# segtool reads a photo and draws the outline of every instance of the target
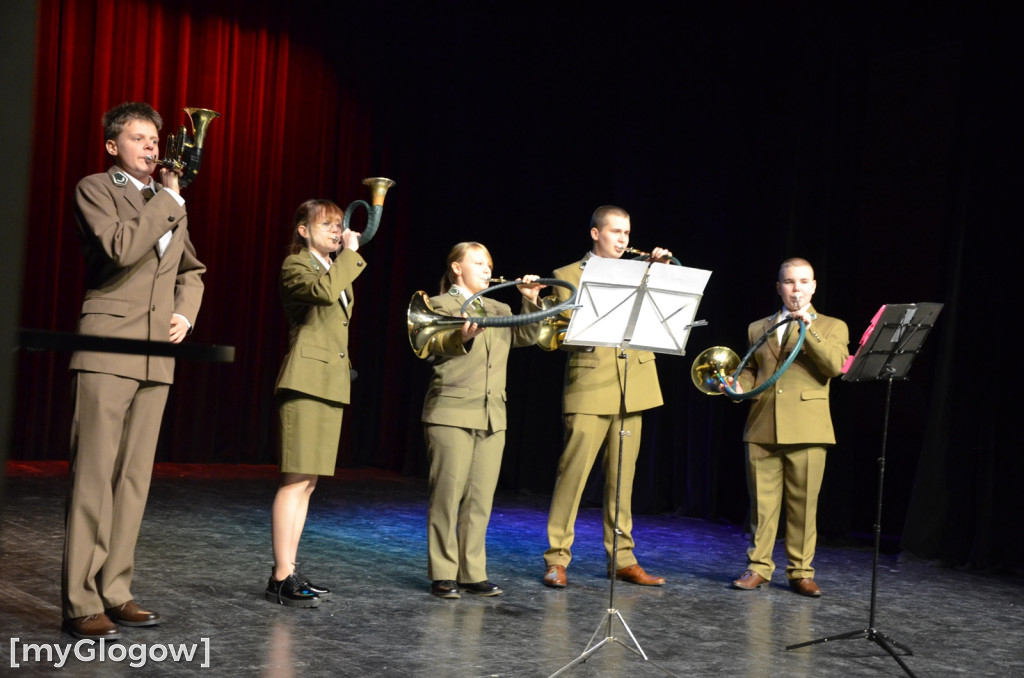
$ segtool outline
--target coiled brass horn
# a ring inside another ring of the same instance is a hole
[[[438,313],[430,306],[428,294],[418,290],[411,298],[407,311],[407,331],[411,347],[418,357],[425,358],[430,354],[432,340],[441,333],[459,331],[467,319]],[[532,282],[535,284],[560,286],[570,290],[569,300],[545,307],[542,303],[540,311],[508,316],[493,316],[468,318],[474,323],[484,327],[510,327],[531,324],[560,314],[572,308],[576,297],[576,287],[571,283],[557,279],[540,278]],[[487,288],[471,296],[463,304],[459,312],[465,313],[474,300],[488,292],[507,287],[524,284],[520,281],[507,281]]]
[[[375,234],[378,228],[382,212],[384,200],[387,192],[396,182],[388,178],[382,177],[371,177],[363,179],[362,183],[370,188],[371,194],[371,205],[361,200],[355,200],[345,208],[342,226],[343,230],[350,229],[350,220],[353,209],[358,206],[364,207],[367,212],[367,224],[360,236],[359,243],[363,245],[369,242]]]
[[[191,136],[186,130],[185,126],[181,125],[176,133],[168,138],[165,157],[161,159],[148,158],[157,164],[180,173],[179,184],[181,188],[188,186],[197,175],[201,165],[203,144],[209,125],[215,118],[220,117],[219,113],[206,108],[186,107],[182,109],[186,114],[193,129]]]
[[[722,393],[719,389],[719,384],[726,384],[724,391],[732,400],[745,400],[753,398],[772,386],[791,365],[799,354],[806,335],[807,325],[801,320],[793,316],[789,316],[768,329],[750,348],[742,359],[731,349],[719,346],[706,349],[696,357],[691,367],[691,377],[697,389],[709,395],[718,395]],[[798,337],[789,355],[772,376],[753,389],[742,393],[735,391],[726,380],[727,375],[736,380],[756,350],[762,346],[769,337],[774,337],[778,328],[792,321],[798,322],[799,330]],[[815,314],[811,314],[811,319],[817,318]]]

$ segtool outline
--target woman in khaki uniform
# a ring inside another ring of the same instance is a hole
[[[483,328],[469,319],[459,330],[434,334],[427,347],[434,371],[425,399],[422,416],[429,459],[428,566],[432,594],[441,598],[458,599],[460,589],[480,595],[490,596],[502,594],[501,588],[487,580],[485,539],[505,441],[506,419],[505,403],[506,366],[510,348],[534,344],[540,325]],[[430,304],[437,312],[457,317],[465,300],[490,285],[492,260],[487,248],[476,242],[465,242],[454,246],[447,258],[447,268],[441,282],[441,294],[430,299]],[[481,296],[471,315],[512,315],[509,305]],[[523,296],[522,312],[537,312],[540,285],[524,284],[518,287]],[[537,276],[523,276],[525,284],[537,280]]]
[[[282,477],[272,508],[273,571],[266,589],[267,600],[294,607],[315,607],[332,594],[329,589],[315,585],[296,570],[297,552],[311,495],[319,475],[334,475],[344,406],[350,402],[350,362],[348,354],[349,325],[354,301],[352,283],[365,269],[365,260],[357,253],[360,234],[342,227],[343,211],[331,201],[309,199],[296,210],[291,254],[282,263],[279,291],[290,328],[289,347],[279,374],[275,390],[280,420],[280,462]]]

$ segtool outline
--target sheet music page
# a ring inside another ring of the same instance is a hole
[[[689,324],[693,322],[702,293],[710,277],[711,271],[664,264],[650,264],[644,261],[591,258],[583,272],[577,303],[581,306],[574,313],[566,335],[566,344],[636,348],[682,355],[689,332]]]

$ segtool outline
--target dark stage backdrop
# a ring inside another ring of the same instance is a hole
[[[819,311],[847,320],[854,344],[881,303],[940,301],[947,306],[910,376],[893,388],[883,526],[887,545],[955,565],[1020,567],[1023,464],[1009,435],[1010,398],[1003,394],[1009,346],[999,351],[1017,294],[1021,186],[1019,112],[1022,69],[1005,18],[977,3],[833,4],[801,3],[602,5],[554,10],[549,3],[344,3],[246,1],[40,0],[33,168],[22,327],[73,330],[80,302],[82,266],[69,205],[78,178],[107,168],[99,119],[104,110],[124,100],[149,100],[165,115],[165,134],[177,127],[182,106],[203,106],[224,114],[209,127],[201,175],[185,192],[195,246],[208,268],[204,305],[189,341],[237,346],[234,365],[179,364],[157,457],[165,462],[274,462],[272,389],[286,337],[275,286],[292,210],[307,197],[363,198],[361,177],[382,174],[396,178],[377,237],[362,250],[370,265],[358,281],[352,353],[359,375],[346,416],[339,465],[424,474],[426,466],[418,416],[429,370],[407,347],[404,313],[414,290],[435,291],[447,250],[459,240],[480,240],[491,248],[498,275],[547,274],[588,250],[588,214],[599,204],[616,203],[631,211],[635,247],[669,246],[685,265],[714,270],[698,315],[711,324],[692,333],[688,357],[661,356],[658,362],[666,405],[646,416],[635,508],[742,523],[747,508],[740,437],[747,406],[701,395],[690,385],[689,361],[702,348],[720,343],[741,350],[747,323],[774,311],[776,266],[788,255],[806,256],[817,268]],[[866,538],[873,528],[885,385],[833,383],[833,408],[839,444],[830,454],[819,525],[826,536]],[[561,445],[560,393],[564,356],[523,348],[510,357],[510,427],[501,485],[524,492],[549,494]],[[21,354],[13,459],[52,459],[65,457],[69,416],[67,354]]]

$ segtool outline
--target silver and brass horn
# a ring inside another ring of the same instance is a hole
[[[358,206],[364,207],[367,212],[367,224],[360,237],[360,246],[368,243],[374,236],[378,228],[382,212],[384,199],[389,188],[395,185],[395,181],[384,177],[372,177],[363,179],[362,183],[371,189],[371,205],[361,200],[355,200],[345,208],[343,219],[343,230],[349,229],[351,215],[354,208]]]
[[[570,297],[566,301],[546,306],[542,304],[539,311],[506,316],[498,315],[468,318],[452,316],[437,313],[430,305],[428,295],[422,291],[418,291],[412,296],[407,311],[407,328],[410,344],[415,354],[421,358],[426,358],[431,352],[432,340],[443,333],[459,331],[464,323],[469,320],[482,327],[511,327],[532,324],[560,314],[572,308],[576,298],[576,288],[573,284],[563,280],[542,278],[534,281],[534,284],[559,286],[570,290]],[[491,279],[505,281],[474,294],[466,300],[460,310],[461,314],[467,312],[473,301],[487,292],[507,287],[524,284],[520,281],[506,281],[502,278]]]
[[[197,175],[201,165],[203,144],[209,125],[215,118],[220,117],[219,113],[209,109],[193,107],[187,107],[182,109],[188,117],[193,130],[192,135],[187,132],[185,126],[181,125],[176,133],[168,138],[165,157],[161,159],[151,158],[155,163],[180,173],[179,186],[183,188],[189,185]]]

